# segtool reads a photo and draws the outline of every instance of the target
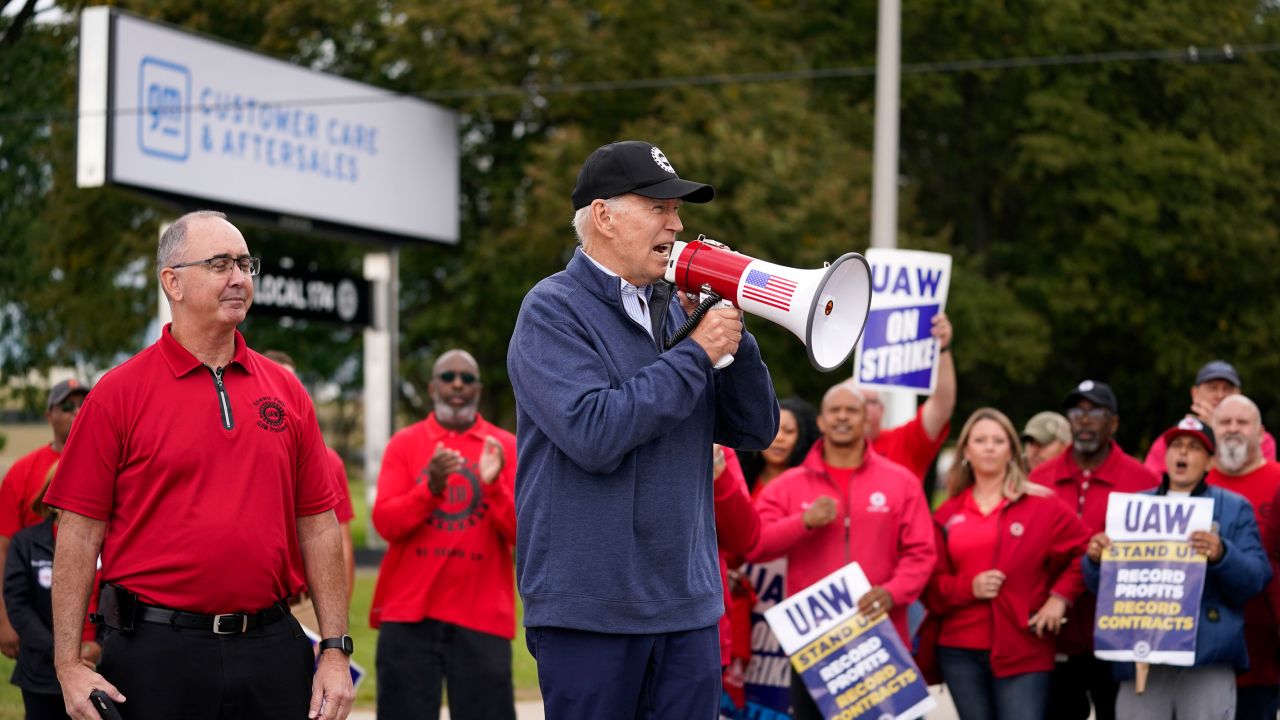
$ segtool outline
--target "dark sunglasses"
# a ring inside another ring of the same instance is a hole
[[[475,383],[478,379],[476,375],[468,372],[445,371],[438,374],[436,378],[445,383],[451,383],[460,378],[464,385],[470,385]]]
[[[65,400],[54,406],[64,413],[71,413],[76,411],[80,408],[81,404],[70,400]]]

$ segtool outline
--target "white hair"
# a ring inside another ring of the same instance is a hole
[[[591,225],[591,211],[592,205],[588,204],[576,211],[571,221],[572,226],[578,243],[586,248],[588,229]],[[622,204],[624,195],[603,199],[607,208],[611,211],[617,212]]]

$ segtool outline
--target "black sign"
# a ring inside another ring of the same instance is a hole
[[[341,324],[367,326],[371,325],[371,282],[357,276],[325,272],[314,272],[299,268],[285,269],[264,266],[254,281],[253,313],[267,315],[326,321]]]

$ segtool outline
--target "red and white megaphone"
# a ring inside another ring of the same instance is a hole
[[[676,241],[671,250],[664,278],[683,291],[691,293],[713,292],[739,309],[783,326],[804,342],[812,365],[820,371],[829,372],[843,364],[852,354],[865,326],[871,302],[871,276],[868,261],[859,253],[848,253],[819,269],[801,270],[762,261],[730,250],[721,243],[701,237],[692,242]]]

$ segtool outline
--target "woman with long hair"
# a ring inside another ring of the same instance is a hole
[[[1006,415],[990,407],[975,410],[963,427],[958,444],[960,458],[947,476],[949,498],[934,514],[939,561],[924,594],[929,628],[922,630],[922,663],[935,664],[950,689],[961,720],[1041,719],[1045,715],[1054,655],[1055,639],[1067,607],[1084,588],[1079,561],[1090,535],[1086,526],[1048,489],[1028,482],[1018,434]]]
[[[779,431],[772,444],[763,451],[740,452],[738,457],[753,499],[771,481],[787,470],[799,465],[819,436],[816,420],[817,414],[813,406],[800,398],[793,396],[780,401]]]

